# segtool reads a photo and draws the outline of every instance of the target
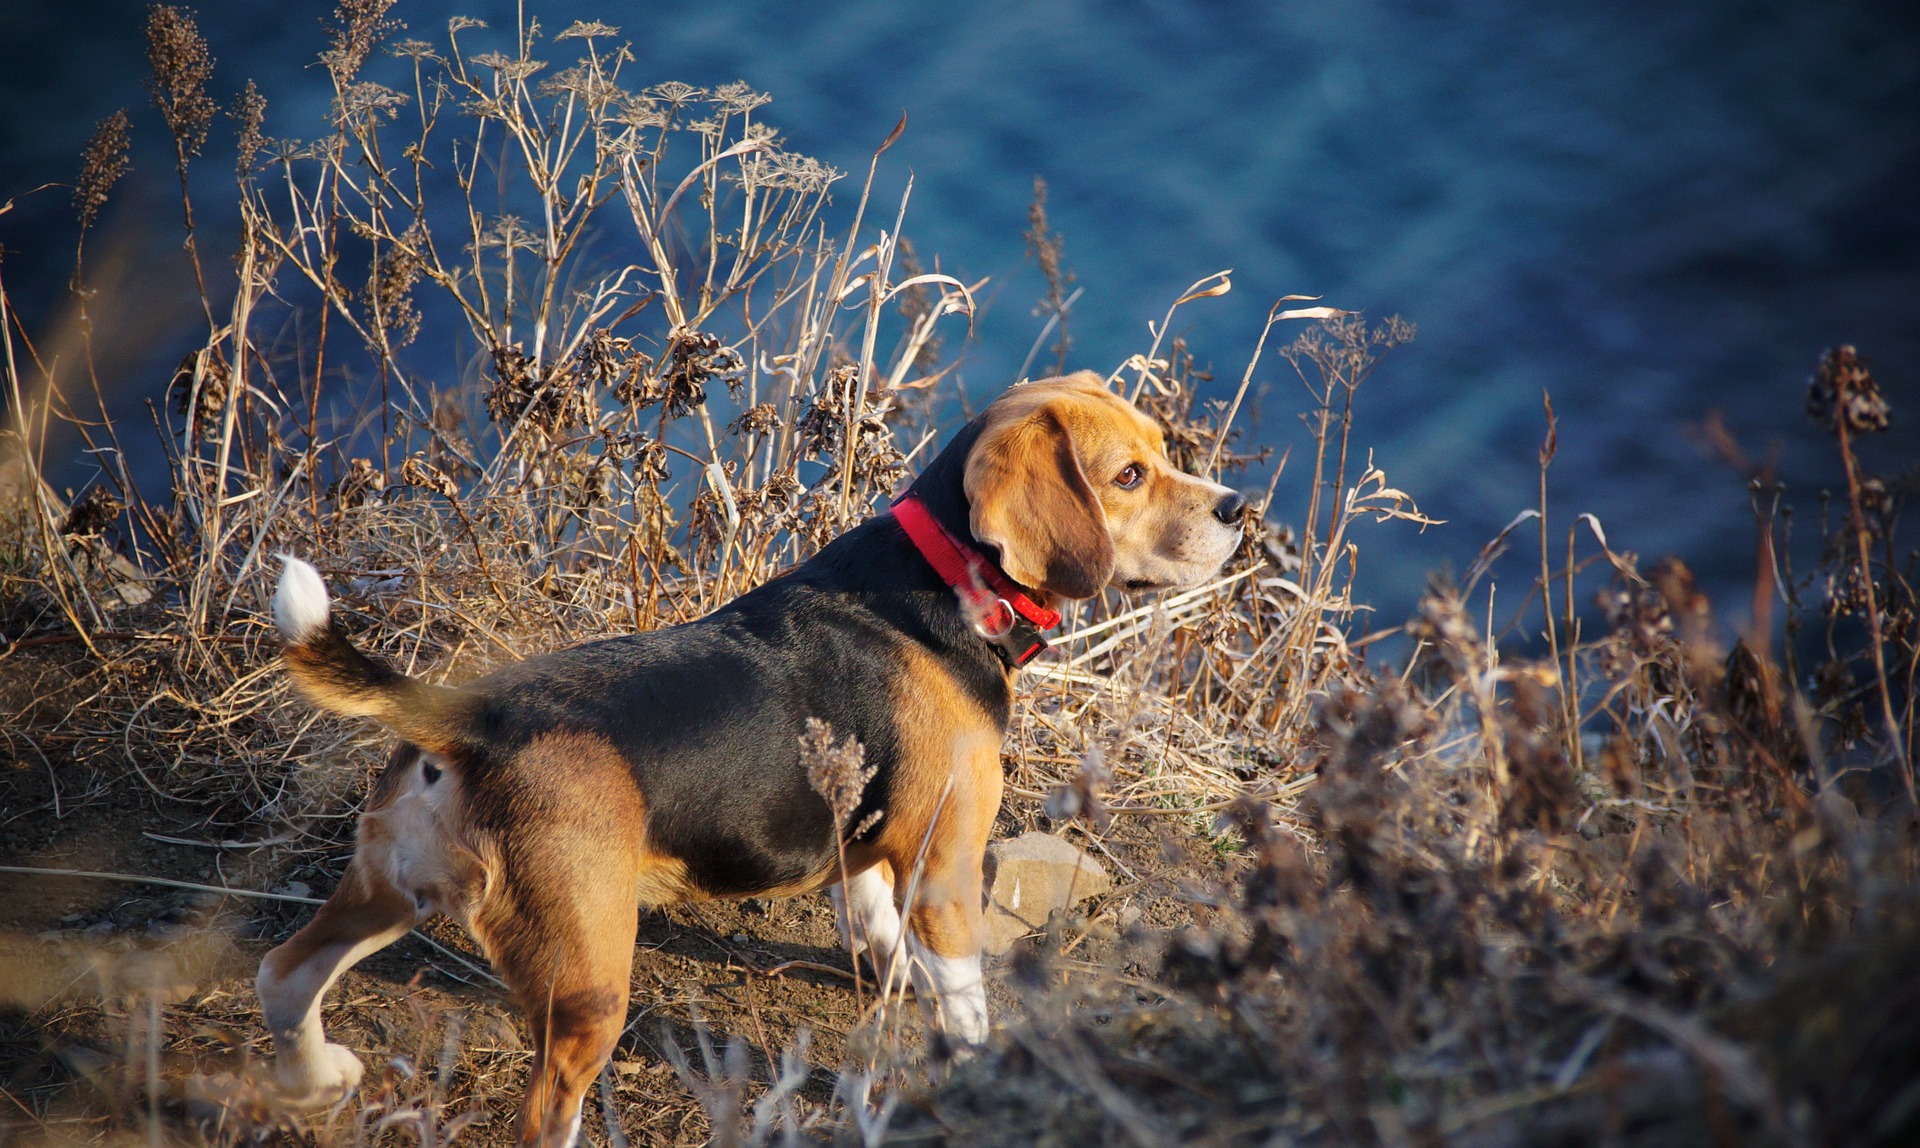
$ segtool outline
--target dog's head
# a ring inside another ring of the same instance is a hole
[[[998,548],[1002,568],[1018,583],[1068,598],[1088,598],[1110,584],[1131,590],[1192,586],[1213,575],[1231,554],[1242,533],[1238,517],[1245,500],[1228,488],[1178,471],[1168,462],[1161,427],[1111,390],[1097,373],[1082,372],[1014,387],[989,406],[965,463],[964,482],[974,538]]]

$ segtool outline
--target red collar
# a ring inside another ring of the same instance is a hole
[[[955,537],[936,520],[917,496],[908,492],[892,503],[891,512],[920,553],[957,595],[976,629],[1012,667],[1024,666],[1049,645],[1041,632],[1059,625],[1061,614],[1037,604],[991,560]]]

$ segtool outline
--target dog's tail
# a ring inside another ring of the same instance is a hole
[[[421,748],[448,755],[468,741],[475,707],[474,695],[457,688],[435,685],[408,676],[353,646],[332,618],[327,587],[315,567],[290,555],[282,555],[284,566],[272,605],[274,620],[283,640],[282,657],[299,692],[315,705],[338,714],[370,718]]]

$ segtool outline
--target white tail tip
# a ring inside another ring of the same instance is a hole
[[[319,572],[311,565],[291,555],[282,554],[284,567],[272,604],[275,623],[283,638],[290,643],[301,643],[328,628],[330,614],[328,590]]]

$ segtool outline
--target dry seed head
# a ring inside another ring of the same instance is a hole
[[[1458,672],[1476,673],[1486,664],[1478,627],[1468,615],[1458,590],[1450,585],[1436,582],[1419,602],[1417,616],[1408,623],[1408,632],[1415,640],[1428,642]]]
[[[404,26],[387,15],[395,0],[342,0],[336,7],[330,47],[320,57],[338,85],[345,86],[356,76],[376,44],[390,32]]]
[[[450,477],[438,468],[418,457],[410,457],[403,464],[401,472],[402,481],[409,485],[432,491],[452,500],[457,494],[456,485]]]
[[[1863,616],[1879,598],[1878,594],[1870,594],[1870,586],[1856,561],[1845,561],[1829,572],[1826,578],[1826,594],[1823,608],[1827,617]]]
[[[217,430],[226,407],[231,372],[225,359],[217,347],[204,349],[204,366],[202,366],[202,351],[190,351],[183,358],[169,384],[176,412],[192,419],[195,435],[204,436]],[[198,392],[194,388],[196,368],[200,374]]]
[[[648,98],[677,108],[687,103],[705,96],[705,90],[679,81],[667,81],[646,90],[644,94]]]
[[[859,366],[843,361],[831,369],[820,387],[815,390],[811,404],[795,425],[795,437],[801,458],[843,460],[850,448],[852,454],[851,469],[855,494],[863,483],[870,491],[889,492],[905,472],[906,460],[886,416],[899,413],[898,407],[886,412],[874,409],[873,401],[880,397],[877,393],[859,394]],[[837,465],[815,490],[816,494],[837,491],[842,471]],[[847,419],[847,406],[851,400],[855,412],[850,434]]]
[[[239,123],[238,142],[237,173],[243,180],[250,171],[257,157],[268,145],[262,130],[267,104],[265,97],[260,94],[253,80],[249,79],[242,93],[229,110],[229,115]]]
[[[710,98],[722,111],[729,115],[745,114],[771,103],[772,96],[755,90],[742,79],[720,85],[712,91]]]
[[[75,191],[74,202],[82,231],[92,226],[108,199],[108,193],[129,168],[129,121],[125,109],[120,109],[98,124],[84,151],[82,169]]]
[[[506,258],[516,251],[529,251],[536,252],[541,249],[538,236],[526,227],[517,215],[503,213],[480,236],[478,245],[481,250],[496,249]],[[468,250],[472,252],[473,246],[469,245]]]
[[[1643,579],[1619,577],[1614,585],[1597,592],[1595,600],[1612,631],[1601,646],[1601,659],[1608,676],[1623,678],[1630,674],[1640,658],[1664,657],[1670,650],[1674,639],[1675,626],[1666,598]]]
[[[636,483],[656,484],[667,481],[670,477],[668,452],[663,444],[644,435],[637,435],[629,440],[633,464],[633,475]]]
[[[1717,684],[1722,672],[1724,655],[1713,636],[1711,605],[1706,595],[1699,590],[1690,568],[1678,558],[1668,557],[1657,564],[1650,573],[1650,579],[1666,603],[1669,616],[1673,619],[1680,641],[1681,667],[1694,683],[1704,685]]]
[[[68,513],[60,528],[60,533],[67,537],[97,536],[112,526],[126,505],[103,485],[96,484],[71,503]]]
[[[510,426],[523,421],[540,435],[521,435],[517,447],[530,452],[542,445],[542,435],[547,441],[569,434],[589,421],[596,406],[590,380],[560,364],[548,364],[544,373],[517,343],[510,345],[495,344],[491,354],[495,380],[485,399],[489,415],[497,425]]]
[[[707,383],[717,378],[733,390],[739,386],[747,366],[737,351],[725,346],[718,337],[708,333],[682,328],[672,333],[660,378],[661,395],[670,417],[687,413],[705,404]]]
[[[564,69],[543,81],[537,90],[541,96],[550,98],[567,95],[575,96],[588,107],[597,111],[628,94],[615,83],[596,62],[583,60]]]
[[[380,84],[368,81],[354,83],[344,87],[333,103],[333,121],[336,127],[344,131],[353,132],[374,130],[382,120],[394,120],[400,109],[410,102],[409,96]]]
[[[619,34],[618,27],[595,21],[588,22],[577,20],[555,37],[556,42],[574,38],[590,39],[596,37],[610,37]]]
[[[844,826],[859,807],[865,787],[877,771],[877,767],[864,767],[864,746],[851,736],[835,744],[831,724],[809,717],[799,741],[802,762],[806,769],[810,786],[827,802],[837,826]]]
[[[1861,510],[1866,514],[1880,520],[1883,525],[1893,509],[1893,499],[1886,482],[1878,477],[1865,477],[1860,482],[1859,499]]]
[[[1505,743],[1512,785],[1500,795],[1499,821],[1503,830],[1535,829],[1550,834],[1566,830],[1580,801],[1579,788],[1559,734],[1557,710],[1546,686],[1534,676],[1520,675],[1511,679],[1512,707],[1498,712]]]
[[[842,362],[831,369],[820,387],[815,391],[813,402],[796,423],[796,440],[800,445],[802,457],[809,459],[837,456],[845,437],[844,428],[849,389],[856,385],[858,366],[849,362]]]
[[[411,59],[417,62],[436,61],[441,59],[431,42],[410,38],[396,42],[388,47],[388,54],[395,58]]]
[[[1051,285],[1056,289],[1075,278],[1061,267],[1061,259],[1064,249],[1063,239],[1052,231],[1046,209],[1048,186],[1043,178],[1036,176],[1033,183],[1033,197],[1029,205],[1028,214],[1029,230],[1023,234],[1028,254],[1034,258]]]
[[[1807,413],[1813,420],[1836,434],[1843,425],[1851,435],[1877,433],[1887,428],[1890,410],[1873,377],[1852,345],[1842,345],[1826,352],[1809,383]]]
[[[1315,743],[1322,755],[1319,769],[1336,773],[1344,769],[1382,767],[1397,755],[1400,746],[1425,736],[1431,729],[1432,719],[1425,706],[1395,679],[1386,678],[1363,688],[1344,681],[1332,681],[1314,704]]]
[[[934,305],[931,293],[926,284],[917,284],[900,293],[899,311],[908,321],[910,327],[933,313]],[[902,236],[898,246],[902,281],[915,279],[925,271],[912,241]],[[931,371],[937,364],[942,343],[937,331],[929,337],[916,355],[914,366],[917,371],[924,373]]]
[[[1062,371],[1073,344],[1067,328],[1068,308],[1068,286],[1075,278],[1064,266],[1064,240],[1051,226],[1046,210],[1047,183],[1036,175],[1028,215],[1029,228],[1023,235],[1028,255],[1034,259],[1048,285],[1047,293],[1036,308],[1035,315],[1050,315],[1059,322],[1053,349],[1056,371]]]
[[[385,332],[389,345],[397,347],[409,345],[419,333],[421,316],[412,298],[412,291],[424,272],[425,260],[419,252],[428,240],[424,226],[417,220],[396,242],[384,243],[370,269],[369,277],[361,292],[361,301],[372,317],[375,325]]]
[[[498,78],[508,83],[516,83],[532,76],[547,66],[545,61],[512,57],[498,51],[474,56],[472,62],[492,69],[498,74]]]
[[[1792,729],[1780,672],[1770,659],[1755,652],[1745,639],[1736,641],[1727,658],[1723,683],[1723,696],[1728,717],[1767,744],[1783,748],[1777,755],[1793,760],[1803,752]]]
[[[749,189],[792,190],[804,195],[822,192],[842,176],[840,171],[812,157],[783,151],[764,151],[742,158],[738,179]]]
[[[356,457],[351,459],[345,473],[337,477],[327,490],[327,494],[341,507],[357,505],[384,492],[387,484],[386,475],[367,458]]]
[[[583,341],[573,360],[573,369],[590,389],[609,389],[617,401],[628,407],[635,406],[637,398],[650,387],[649,374],[655,365],[651,357],[635,349],[632,339],[613,335],[609,328],[599,328]]]
[[[217,106],[205,91],[215,63],[189,9],[154,4],[149,10],[146,32],[151,77],[148,89],[183,154],[198,156]]]
[[[779,414],[774,404],[770,402],[761,402],[747,409],[728,426],[729,433],[738,436],[762,435],[769,433],[779,426]]]

